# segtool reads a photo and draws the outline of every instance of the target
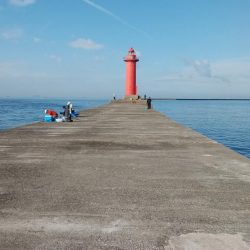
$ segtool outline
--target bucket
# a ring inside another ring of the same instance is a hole
[[[53,122],[55,120],[52,116],[48,115],[45,115],[44,118],[44,122]]]
[[[58,122],[64,122],[64,119],[62,118],[56,118],[55,121]]]

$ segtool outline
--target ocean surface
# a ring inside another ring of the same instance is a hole
[[[153,108],[168,116],[168,117],[185,126],[191,128],[208,137],[228,147],[249,158],[250,158],[250,100],[171,100],[167,101],[153,101]]]
[[[212,139],[217,141],[245,156],[250,158],[250,101],[242,100],[228,100],[222,101],[218,100],[170,100],[166,101],[152,101],[153,108],[161,112],[177,122],[185,126],[193,129]],[[44,109],[52,109],[62,113],[62,106],[66,104],[68,100],[58,99],[54,100],[44,99],[13,99],[7,98],[5,99],[0,99],[1,114],[0,119],[0,131],[3,130],[34,122],[43,121],[44,113]],[[109,102],[109,100],[69,100],[73,103],[75,110],[81,110],[100,106]]]
[[[45,99],[9,99],[11,98],[2,99],[0,98],[1,115],[0,118],[0,131],[5,129],[12,128],[23,125],[35,122],[43,121],[44,117],[44,109],[52,109],[58,112],[58,114],[63,111],[62,105],[63,107],[68,101],[72,101],[73,107],[76,111],[95,107],[100,106],[109,102],[106,100],[75,100],[57,99],[53,100]]]

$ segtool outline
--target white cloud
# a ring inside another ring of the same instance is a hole
[[[88,50],[96,50],[104,48],[102,44],[99,44],[89,39],[82,38],[78,38],[80,39],[75,40],[70,43],[70,46],[74,48],[78,48]]]
[[[217,75],[218,74],[226,77],[232,79],[247,79],[249,82],[250,78],[250,58],[248,57],[244,57],[246,58],[237,58],[219,61],[213,63],[211,67],[212,67],[212,71]]]
[[[207,60],[186,60],[183,69],[178,72],[170,72],[164,76],[157,80],[162,81],[191,82],[196,82],[200,84],[205,83],[212,83],[232,85],[242,84],[246,83],[250,84],[250,58],[232,58],[234,59],[221,60],[210,62]]]
[[[20,61],[7,61],[5,62],[0,62],[0,79],[4,79],[7,80],[11,79],[28,78],[34,78],[45,77],[45,74],[36,72],[30,68],[30,67],[27,63]]]
[[[41,38],[35,37],[33,37],[33,41],[36,43],[37,43],[41,42]]]
[[[42,95],[46,96],[48,93],[48,89],[52,89],[51,93],[57,93],[58,87],[59,85],[53,88],[53,85],[57,76],[49,71],[44,69],[42,70],[34,65],[33,63],[29,63],[24,61],[0,61],[0,85],[1,91],[0,96],[21,96],[19,97],[38,95]]]
[[[35,0],[9,0],[9,3],[15,6],[22,7],[24,7],[35,3],[37,1]]]
[[[24,32],[20,29],[10,29],[8,30],[2,31],[1,33],[1,37],[7,40],[14,40],[19,38],[22,37],[23,33]]]
[[[62,58],[59,56],[52,54],[48,57],[51,57],[49,58],[59,63],[62,62]]]
[[[19,70],[17,71],[12,69],[16,69],[15,68],[20,65],[15,64],[17,63],[7,62],[0,62],[0,78],[3,78],[7,76],[9,77],[9,76],[13,77],[17,76],[18,78],[19,74]]]

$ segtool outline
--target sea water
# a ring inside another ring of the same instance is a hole
[[[64,111],[62,107],[66,105],[68,101],[72,101],[73,107],[76,111],[95,107],[100,106],[109,102],[106,100],[75,100],[57,99],[53,100],[49,99],[13,99],[7,98],[5,99],[0,99],[1,114],[0,119],[0,131],[6,129],[12,128],[23,125],[35,122],[43,121],[44,117],[44,109],[53,109],[59,113]]]
[[[228,147],[249,158],[250,158],[250,100],[169,100],[165,101],[153,101],[153,108],[161,112],[170,118],[183,125],[197,131],[202,134]]]

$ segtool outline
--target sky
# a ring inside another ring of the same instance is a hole
[[[125,95],[125,63],[123,59],[130,47],[134,48],[140,60],[137,64],[137,82],[139,94],[153,97],[180,98],[250,98],[250,0],[244,0],[0,0],[0,97],[22,97],[95,98],[99,99],[112,98],[114,93],[119,99]]]

